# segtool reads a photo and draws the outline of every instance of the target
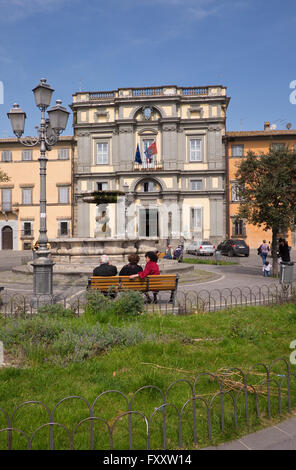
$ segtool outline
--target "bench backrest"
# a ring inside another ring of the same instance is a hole
[[[145,292],[150,291],[163,291],[168,290],[173,291],[177,289],[179,275],[175,274],[171,275],[156,275],[148,276],[144,279],[136,278],[131,280],[128,276],[111,276],[107,277],[99,276],[90,276],[89,281],[88,287],[92,289],[96,289],[105,292],[109,290],[117,292],[117,291],[128,290],[133,290]]]

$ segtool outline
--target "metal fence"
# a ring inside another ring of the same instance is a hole
[[[204,434],[203,443],[212,441],[213,437],[230,431],[232,438],[243,427],[250,430],[254,424],[262,423],[261,418],[269,419],[285,412],[290,412],[295,405],[296,375],[291,371],[289,362],[284,358],[277,358],[269,366],[258,362],[245,372],[238,368],[230,368],[213,373],[209,372],[200,373],[192,381],[187,379],[174,380],[163,392],[158,386],[149,385],[141,387],[133,394],[125,394],[118,390],[108,390],[101,393],[91,403],[83,397],[75,395],[64,397],[51,409],[44,402],[31,400],[22,403],[9,412],[0,407],[0,448],[10,450],[15,448],[60,450],[65,449],[121,449],[162,449],[191,448],[199,444],[200,434]],[[150,393],[149,398],[150,411],[141,409],[141,397],[142,393]],[[216,389],[210,393],[203,393],[202,383],[206,380]],[[37,425],[33,415],[38,410],[42,409],[45,415]],[[25,426],[21,415],[27,411]],[[176,393],[173,400],[169,399],[172,392]],[[114,417],[111,410],[115,410]]]
[[[291,284],[284,284],[270,284],[252,287],[239,287],[219,289],[183,290],[179,290],[174,304],[169,302],[169,293],[159,293],[157,304],[146,304],[145,311],[167,314],[185,314],[211,312],[245,306],[252,305],[272,305],[295,301],[296,297],[296,286]],[[61,304],[63,307],[71,309],[77,316],[83,315],[87,301],[87,290],[67,297],[62,294],[50,296],[33,296],[15,292],[11,293],[4,290],[0,295],[0,318],[25,316],[28,317],[36,313],[39,307],[45,304]]]

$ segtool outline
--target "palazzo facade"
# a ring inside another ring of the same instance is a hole
[[[91,238],[101,235],[114,238],[145,238],[158,240],[161,244],[168,240],[172,242],[180,240],[208,239],[217,244],[226,234],[225,152],[223,138],[225,134],[226,111],[229,101],[224,86],[189,87],[163,86],[144,88],[121,88],[115,91],[93,92],[78,92],[73,95],[72,107],[74,118],[74,183],[73,236]],[[98,190],[120,190],[127,196],[119,196],[117,204],[109,204],[102,207],[86,203],[83,199],[85,195]],[[157,150],[148,159],[144,151],[151,146]]]

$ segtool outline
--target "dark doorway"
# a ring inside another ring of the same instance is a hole
[[[4,226],[2,230],[2,250],[12,250],[13,248],[13,231],[11,227],[7,226]]]

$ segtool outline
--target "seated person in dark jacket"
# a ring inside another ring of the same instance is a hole
[[[129,276],[137,273],[143,271],[142,267],[138,265],[139,259],[140,259],[138,255],[136,254],[132,254],[128,256],[128,258],[129,264],[128,264],[124,266],[123,267],[119,273],[120,276]]]
[[[100,258],[100,265],[96,267],[93,271],[93,276],[116,276],[117,274],[117,268],[109,263],[109,257],[106,255],[102,255]]]

